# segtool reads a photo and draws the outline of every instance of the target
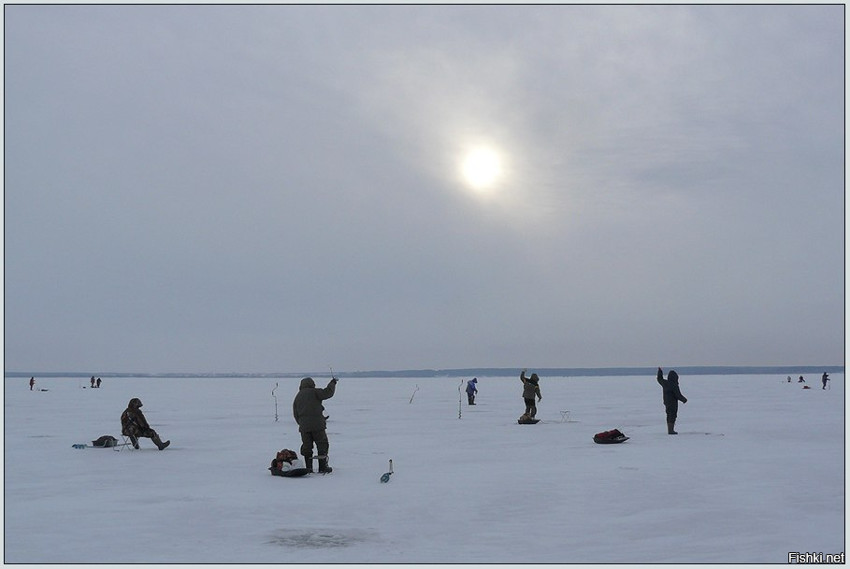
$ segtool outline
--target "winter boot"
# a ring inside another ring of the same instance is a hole
[[[328,459],[326,458],[323,458],[319,459],[319,473],[331,473],[333,469],[331,468],[333,467],[328,466]]]
[[[159,450],[163,450],[169,446],[170,444],[170,440],[163,442],[158,435],[155,435],[152,439],[152,440],[155,444]]]
[[[679,434],[674,430],[675,421],[668,421],[667,424],[668,430],[668,434],[671,435],[675,435]]]
[[[312,456],[304,456],[305,462],[305,467],[308,472],[314,472],[313,467],[313,460]]]
[[[140,448],[138,443],[138,439],[134,436],[130,434],[129,439],[133,447],[138,450]]]

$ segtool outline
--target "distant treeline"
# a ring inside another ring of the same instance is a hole
[[[107,372],[34,372],[6,371],[5,377],[61,377],[88,378],[92,376],[103,378],[138,377],[165,378],[295,378],[307,376],[318,377],[330,377],[330,371],[313,372],[251,373],[230,372],[200,373],[141,373]],[[681,375],[748,375],[759,374],[795,376],[828,373],[844,373],[844,366],[665,366],[665,370],[674,369]],[[454,377],[511,377],[520,375],[522,368],[459,368],[455,369],[428,369],[381,371],[343,371],[335,373],[338,378],[409,378]],[[541,376],[558,377],[633,376],[655,376],[657,367],[610,367],[608,368],[528,368],[529,372],[534,372]]]

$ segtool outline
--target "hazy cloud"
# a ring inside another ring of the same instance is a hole
[[[5,348],[7,369],[55,370],[76,369],[159,371],[345,369],[487,366],[833,364],[842,361],[844,342],[844,7],[826,6],[19,6],[5,8]],[[478,144],[494,148],[503,159],[503,175],[488,193],[468,189],[459,170],[466,151]]]

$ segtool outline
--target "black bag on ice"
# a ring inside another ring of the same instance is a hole
[[[104,435],[91,442],[93,447],[113,447],[117,446],[118,439],[109,435]]]

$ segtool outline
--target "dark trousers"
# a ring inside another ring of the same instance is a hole
[[[470,405],[474,405],[475,394],[473,393],[468,393],[468,404]]]
[[[151,428],[141,429],[136,428],[129,431],[122,431],[122,434],[129,437],[132,444],[135,448],[138,448],[138,438],[142,437],[151,438],[153,442],[159,446],[163,442],[156,431]],[[133,434],[127,434],[131,432]]]
[[[531,417],[535,417],[537,409],[536,408],[535,399],[533,398],[529,399],[524,397],[524,401],[526,405],[525,413]]]
[[[676,402],[665,404],[666,415],[667,417],[667,422],[675,422],[677,418],[678,402]]]
[[[313,453],[313,445],[315,444],[319,456],[327,456],[329,448],[329,442],[325,429],[315,431],[301,432],[302,445],[301,448],[301,454],[308,460],[312,459]]]

